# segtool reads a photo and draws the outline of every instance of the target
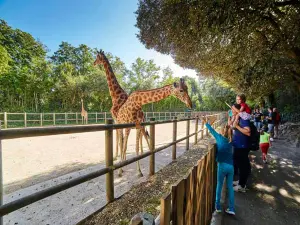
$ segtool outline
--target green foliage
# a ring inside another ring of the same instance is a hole
[[[81,108],[81,98],[84,99],[85,108],[89,111],[109,111],[111,107],[111,98],[108,89],[105,72],[103,66],[94,67],[93,64],[96,54],[96,50],[82,44],[76,47],[66,42],[62,42],[57,50],[46,60],[46,47],[27,33],[20,30],[9,27],[5,21],[0,20],[0,111],[17,112],[15,111],[38,112],[58,112],[79,111]],[[128,70],[125,65],[118,57],[114,56],[110,53],[105,53],[121,86],[129,93],[136,90],[150,89],[160,87],[171,84],[179,80],[179,77],[175,77],[172,70],[169,67],[165,68],[160,68],[151,60],[144,60],[138,57]],[[188,86],[194,109],[214,110],[223,109],[223,99],[227,97],[227,89],[217,85],[206,85],[203,91],[195,79],[188,77],[184,77]],[[151,111],[183,111],[186,109],[184,103],[173,97],[169,97],[157,103],[144,106],[144,110]],[[211,96],[216,94],[216,99]],[[213,104],[208,101],[214,100]]]
[[[164,0],[160,1],[146,0],[140,0],[137,12],[137,26],[139,30],[138,38],[148,48],[152,48],[164,54],[171,54],[175,60],[180,66],[198,70],[204,75],[217,77],[224,81],[236,90],[244,92],[248,97],[259,98],[270,94],[280,87],[293,81],[300,87],[300,5],[299,1],[278,1],[272,0],[250,1],[241,0],[237,1],[218,1],[204,0],[182,1]]]
[[[226,102],[232,105],[235,101],[235,97],[236,95],[234,91],[227,88],[220,82],[214,79],[207,79],[202,86],[200,93],[201,94],[199,103],[200,105],[199,109],[204,111],[209,110],[229,110],[228,106],[224,103]]]

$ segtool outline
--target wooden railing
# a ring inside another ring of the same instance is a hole
[[[176,144],[186,139],[186,150],[189,150],[189,138],[195,135],[195,143],[198,143],[198,135],[200,132],[200,139],[209,132],[202,126],[200,130],[198,128],[199,117],[194,118],[187,118],[178,120],[176,119],[164,121],[153,121],[142,123],[142,125],[150,125],[150,150],[142,154],[118,163],[114,164],[112,159],[113,153],[113,130],[116,129],[131,128],[135,127],[135,124],[112,124],[112,120],[108,119],[106,125],[91,125],[69,126],[47,127],[26,128],[10,129],[0,130],[0,204],[0,225],[3,216],[35,202],[75,186],[90,180],[106,174],[106,191],[107,203],[108,203],[114,200],[114,175],[113,171],[135,162],[146,157],[150,156],[149,165],[150,176],[155,173],[155,153],[156,153],[172,146],[172,159],[176,160]],[[46,189],[21,198],[5,204],[2,203],[3,196],[2,169],[2,140],[9,139],[13,139],[27,137],[31,137],[74,133],[93,132],[96,131],[105,131],[105,155],[106,167],[97,171],[80,176],[61,184],[50,187]],[[155,125],[160,124],[165,124],[168,123],[173,123],[173,142],[166,144],[155,149]],[[186,136],[177,140],[177,123],[182,121],[186,121],[187,125]],[[215,125],[222,121],[225,115],[223,112],[218,114],[210,115],[206,117],[216,117],[217,121]],[[196,124],[194,133],[190,134],[190,120],[195,120]],[[202,193],[204,190],[198,184],[197,188],[201,191],[195,193]],[[209,161],[204,164],[207,169],[209,166]],[[205,179],[211,179],[206,176],[205,174]],[[201,169],[199,165],[196,170]],[[206,189],[204,193],[208,193]]]
[[[165,225],[170,225],[170,221],[174,225],[193,225],[195,224],[206,225],[210,223],[211,217],[213,210],[215,197],[216,179],[216,165],[215,161],[216,147],[215,145],[209,145],[208,153],[198,161],[196,165],[189,171],[187,175],[171,186],[171,191],[161,198],[161,212],[157,220],[156,224]]]
[[[3,127],[4,129],[11,128],[41,127],[46,126],[71,125],[76,125],[83,124],[82,118],[80,112],[68,113],[14,113],[2,112],[0,115],[0,121],[2,121]],[[154,118],[159,121],[173,119],[175,116],[179,119],[190,117],[196,117],[196,115],[203,115],[219,113],[221,112],[212,112],[202,111],[200,112],[145,112],[146,121],[150,121],[150,118]],[[88,124],[104,124],[106,120],[112,118],[111,113],[107,112],[88,112]]]

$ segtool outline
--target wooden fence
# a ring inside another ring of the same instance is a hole
[[[106,125],[89,125],[69,126],[47,127],[8,129],[0,130],[0,204],[0,225],[2,225],[1,220],[3,216],[35,202],[75,186],[106,174],[106,191],[107,203],[108,203],[114,200],[114,171],[125,166],[133,163],[139,160],[149,156],[149,175],[153,175],[155,172],[155,153],[156,153],[172,146],[172,159],[176,160],[176,144],[185,140],[186,140],[186,150],[189,150],[189,138],[195,135],[195,143],[204,136],[208,134],[207,129],[202,126],[200,130],[198,128],[199,117],[194,118],[174,119],[173,120],[161,121],[153,121],[142,123],[143,126],[150,125],[150,151],[145,152],[142,154],[118,163],[114,164],[113,157],[113,129],[134,128],[136,124],[112,124],[112,120],[108,119]],[[2,205],[3,188],[2,177],[2,149],[1,141],[7,139],[13,139],[25,137],[30,137],[65,134],[74,133],[93,132],[95,131],[105,131],[105,155],[106,167],[97,171],[80,176],[67,181],[61,184],[53,186],[13,201]],[[168,123],[173,123],[173,142],[164,145],[157,148],[155,148],[155,125],[160,124],[165,124]],[[208,160],[202,165],[195,167],[200,171],[197,176],[197,178],[203,175],[206,181],[210,182],[211,177],[204,173],[211,171],[210,170],[212,160]],[[186,136],[177,140],[177,123],[182,121],[186,121]],[[209,196],[208,190],[204,190],[200,183],[195,186],[200,190],[195,192],[197,194],[201,194],[194,197],[194,201],[199,197],[203,197],[201,193],[205,193]],[[173,194],[172,196],[182,195],[183,190],[191,190],[192,188],[186,189],[183,183],[180,188],[174,187],[175,195]],[[206,117],[216,117],[217,121],[215,125],[224,119],[225,115],[223,112],[218,114],[210,115]],[[190,121],[195,120],[195,131],[190,135]],[[181,209],[179,205],[180,201],[182,201],[182,196],[178,202],[178,203],[174,209],[181,213]],[[193,204],[193,208],[197,206],[201,203],[197,204]],[[176,197],[173,202],[177,201],[178,197]],[[200,137],[198,140],[198,135],[200,132]],[[200,206],[199,210],[204,210]]]
[[[36,127],[66,125],[74,125],[83,124],[82,118],[80,112],[68,113],[14,113],[2,112],[4,113],[0,113],[0,121],[2,121],[3,127],[4,129],[11,128],[32,127]],[[173,119],[175,116],[179,119],[183,118],[192,117],[218,113],[221,112],[213,112],[203,111],[201,112],[145,112],[146,121],[150,121],[150,118],[154,118],[159,121]],[[105,123],[106,119],[112,118],[110,112],[88,112],[88,124],[101,124]]]
[[[216,149],[216,145],[210,145],[208,153],[198,161],[196,165],[189,171],[187,175],[175,184],[171,186],[171,191],[163,197],[161,199],[161,211],[158,222],[155,224],[166,225],[170,225],[170,221],[174,225],[209,225],[214,206],[216,182],[216,164],[215,159]]]

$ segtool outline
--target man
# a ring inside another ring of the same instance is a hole
[[[246,184],[251,171],[251,167],[250,162],[248,155],[250,151],[250,121],[248,120],[243,120],[241,117],[238,122],[233,124],[233,128],[235,129],[233,133],[233,143],[234,151],[233,156],[235,168],[235,170],[239,170],[234,172],[236,175],[238,171],[239,177],[239,181],[235,181],[234,184],[235,185],[234,190],[240,192],[246,192]],[[238,110],[240,107],[240,105],[236,104],[234,105]]]
[[[267,118],[268,120],[268,132],[270,135],[270,141],[274,141],[273,136],[274,138],[274,128],[276,116],[274,112],[273,113],[273,109],[274,108],[270,107],[268,109],[269,114]]]
[[[256,109],[255,110],[255,111],[253,115],[254,115],[254,124],[258,131],[259,131],[262,126],[261,123],[261,119],[263,115],[259,110],[258,108]]]
[[[276,107],[275,109],[274,107],[273,112],[275,114],[274,129],[274,138],[278,138],[278,133],[279,135],[278,129],[279,131],[279,125],[281,121],[281,118],[279,113]]]

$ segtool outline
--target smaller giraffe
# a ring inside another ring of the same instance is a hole
[[[82,120],[82,124],[88,124],[88,114],[86,110],[84,108],[83,100],[81,97],[82,108],[81,112]]]
[[[141,126],[141,123],[144,122],[144,114],[142,110],[143,105],[159,101],[166,98],[171,95],[177,98],[184,103],[185,103],[188,108],[192,108],[192,103],[190,98],[188,94],[188,88],[183,79],[181,78],[179,82],[159,88],[150,90],[140,91],[133,92],[128,98],[128,100],[123,104],[118,113],[117,118],[117,122],[122,124],[131,123],[135,123],[137,131],[136,142],[136,154],[139,155],[139,140],[141,139],[141,135],[146,136],[144,127]],[[126,128],[124,138],[123,145],[121,151],[121,160],[126,160],[126,155],[128,138],[130,133],[130,128]],[[139,162],[138,160],[137,165],[138,175],[142,176]],[[123,175],[122,174],[122,170],[119,170],[119,176]],[[123,131],[120,132],[123,134]]]

